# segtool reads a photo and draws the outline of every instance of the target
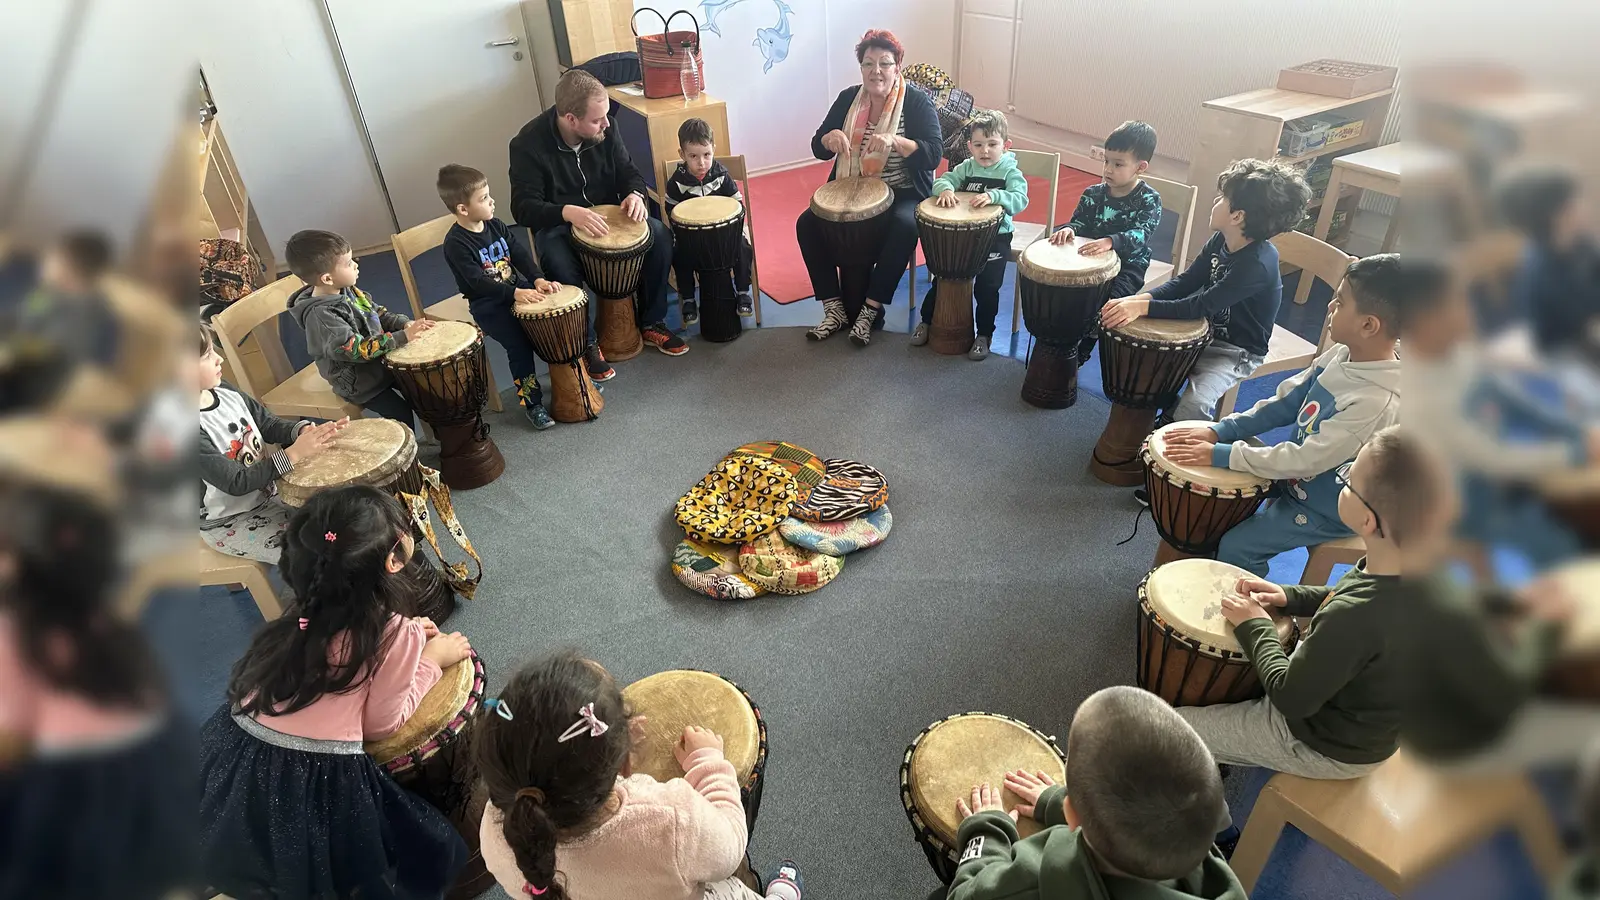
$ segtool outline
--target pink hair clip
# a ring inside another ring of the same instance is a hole
[[[299,629],[303,631],[307,630],[309,623],[309,619],[305,617],[298,618]]]
[[[579,719],[558,737],[558,743],[563,743],[585,734],[591,737],[600,737],[609,729],[608,724],[598,718],[594,711],[594,703],[590,702],[578,711]]]
[[[548,888],[536,888],[530,883],[525,883],[523,887],[523,892],[531,896],[541,896],[547,892]]]
[[[328,542],[335,542],[337,538],[336,533],[332,531],[328,531],[325,535],[325,540]]]

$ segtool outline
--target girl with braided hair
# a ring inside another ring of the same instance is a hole
[[[409,520],[396,500],[374,487],[354,486],[320,492],[290,518],[285,535],[281,569],[296,598],[284,616],[263,626],[233,670],[227,701],[202,729],[201,869],[210,886],[237,900],[306,900],[337,897],[384,898],[440,898],[468,858],[465,845],[443,814],[396,784],[363,750],[363,743],[397,732],[445,669],[468,657],[469,644],[459,633],[443,635],[431,621],[398,614],[398,575],[414,551]]]

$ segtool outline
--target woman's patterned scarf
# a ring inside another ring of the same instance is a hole
[[[845,118],[851,151],[841,160],[837,173],[837,177],[862,176],[882,176],[890,151],[867,153],[865,149],[871,98],[864,83],[854,99]],[[903,102],[906,80],[898,76],[885,101],[881,115],[873,130],[874,134],[898,135],[903,127]]]

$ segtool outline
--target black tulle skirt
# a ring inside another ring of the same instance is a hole
[[[238,900],[329,900],[357,897],[366,900],[439,898],[448,890],[469,855],[463,841],[442,813],[398,785],[361,750],[360,742],[313,741],[275,733],[250,720],[236,720],[225,705],[206,723],[201,734],[200,864],[202,876],[213,889]]]
[[[194,872],[194,742],[192,726],[167,720],[117,745],[59,753],[43,751],[18,767],[0,772],[0,898],[70,900],[113,897],[140,900],[163,897],[192,883]]]

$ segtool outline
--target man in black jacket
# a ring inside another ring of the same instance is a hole
[[[529,122],[510,143],[511,210],[517,223],[531,228],[540,266],[551,280],[569,284],[583,284],[583,273],[569,238],[574,227],[598,238],[608,230],[603,217],[591,207],[617,203],[632,220],[647,223],[653,240],[645,257],[639,301],[638,320],[643,338],[665,354],[677,356],[688,352],[688,345],[664,325],[667,308],[667,278],[673,253],[670,230],[659,220],[647,218],[644,181],[608,117],[609,99],[601,83],[587,72],[572,69],[557,84],[555,105]],[[595,343],[592,306],[586,366],[597,381],[611,371]]]

